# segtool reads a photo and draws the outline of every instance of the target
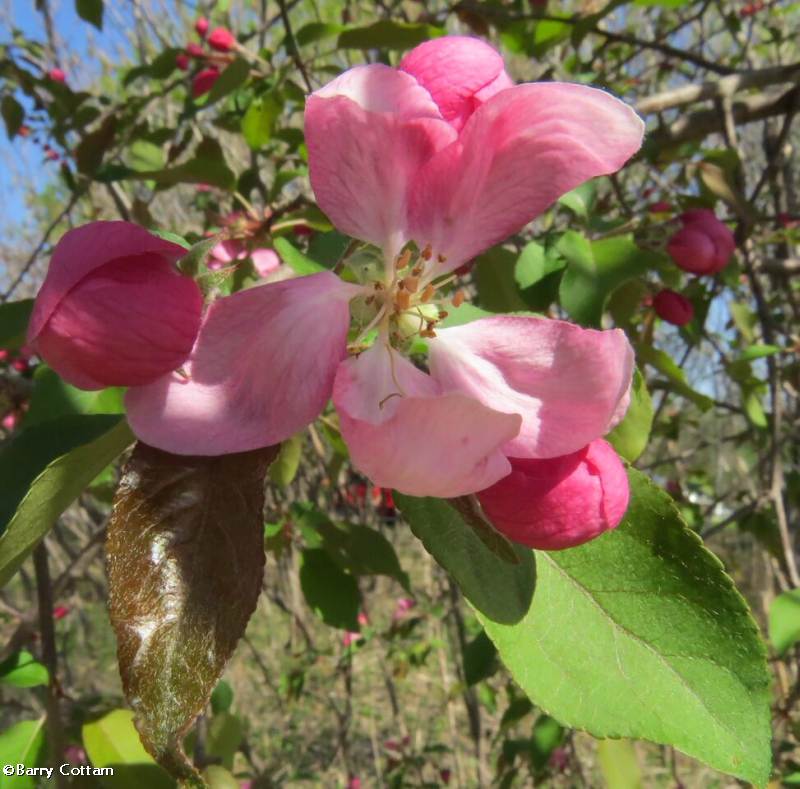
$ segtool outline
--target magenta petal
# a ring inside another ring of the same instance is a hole
[[[327,271],[312,275],[254,287],[218,300],[210,307],[186,369],[188,380],[176,373],[145,387],[130,389],[127,395],[128,418],[136,435],[147,443],[177,454],[215,455],[248,450],[281,442],[314,420],[329,399],[337,365],[346,354],[346,337],[349,324],[349,301],[360,289],[343,282]]]
[[[191,352],[201,321],[203,297],[195,281],[178,273],[170,261],[147,255],[117,259],[90,272],[62,298],[35,340],[36,352],[67,381],[83,389],[99,389],[108,386],[134,386],[150,383],[180,366]]]
[[[409,223],[412,236],[421,246],[431,244],[434,251],[448,258],[439,271],[453,270],[474,256],[516,232],[550,206],[560,196],[590,178],[616,171],[640,148],[644,123],[629,106],[603,91],[579,85],[560,83],[539,83],[514,86],[496,94],[470,117],[458,140],[436,154],[416,177],[411,197]]]
[[[511,459],[512,472],[490,488],[479,493],[478,497],[487,516],[497,529],[514,541],[536,549],[555,550],[577,546],[617,526],[623,517],[629,503],[629,485],[623,464],[611,446],[601,438],[575,453],[546,460]]]
[[[499,448],[519,430],[519,417],[497,413],[462,394],[440,395],[434,381],[397,353],[389,350],[379,341],[361,356],[344,361],[337,370],[333,397],[340,419],[342,434],[349,447],[353,464],[378,486],[396,489],[409,495],[447,497],[463,495],[488,487],[508,473],[511,467]]]
[[[441,111],[443,117],[457,130],[461,129],[475,109],[500,88],[509,87],[512,83],[505,71],[502,57],[495,49],[480,39],[462,36],[448,36],[428,41],[418,46],[403,57],[398,68],[412,75],[429,92]]]
[[[311,183],[319,205],[340,231],[387,249],[390,256],[397,253],[407,239],[407,192],[418,170],[433,154],[456,138],[455,131],[442,118],[430,96],[410,75],[378,64],[353,68],[308,98],[305,114],[305,135],[308,148]]]
[[[28,342],[33,342],[62,298],[90,272],[116,259],[148,255],[174,262],[187,252],[183,247],[157,237],[138,225],[121,221],[97,221],[72,229],[62,236],[53,253],[45,281],[38,294],[28,329]]]
[[[503,451],[510,457],[549,458],[572,453],[605,434],[622,417],[621,406],[629,395],[634,362],[633,351],[622,330],[601,331],[585,329],[567,322],[535,317],[499,316],[478,320],[462,326],[437,330],[437,337],[429,341],[431,375],[445,392],[461,392],[470,395],[495,411],[520,414],[523,421],[519,434],[504,446]]]

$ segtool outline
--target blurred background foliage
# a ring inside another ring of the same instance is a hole
[[[305,96],[348,67],[363,62],[397,63],[405,50],[445,32],[478,35],[498,46],[515,81],[564,80],[602,86],[638,108],[649,131],[642,152],[620,173],[588,183],[567,195],[519,236],[483,255],[468,275],[472,303],[489,311],[531,310],[593,326],[621,326],[637,350],[638,371],[631,415],[613,437],[618,450],[668,490],[686,520],[722,559],[769,639],[774,682],[775,786],[800,784],[798,729],[800,605],[795,539],[800,508],[800,329],[800,210],[797,115],[800,104],[799,3],[757,0],[496,0],[473,1],[240,0],[182,3],[169,0],[4,0],[0,5],[0,107],[8,136],[0,145],[0,295],[0,412],[3,438],[39,428],[41,439],[28,469],[0,459],[0,508],[4,527],[39,470],[90,436],[70,440],[70,417],[120,413],[119,392],[86,395],[68,387],[24,351],[24,325],[52,246],[71,225],[119,217],[196,242],[222,229],[241,242],[242,260],[208,275],[211,288],[228,293],[257,279],[248,251],[270,247],[297,273],[333,267],[349,245],[313,204],[301,123]],[[213,786],[489,786],[730,786],[736,782],[668,748],[568,731],[528,701],[500,665],[491,643],[451,582],[399,520],[390,492],[374,488],[350,468],[334,417],[328,415],[286,445],[270,472],[265,531],[268,558],[263,593],[245,637],[186,746]],[[76,778],[73,785],[170,786],[170,780],[142,750],[123,702],[106,606],[102,539],[120,464],[85,469],[89,485],[46,538],[52,593],[43,601],[29,561],[0,590],[0,761],[33,763],[46,756],[44,719],[56,669],[65,751],[71,762],[119,766],[115,779]],[[690,277],[663,250],[682,210],[710,207],[737,235],[732,263],[715,277]],[[657,317],[651,297],[668,287],[691,301],[695,317],[681,328]],[[235,46],[213,50],[194,29],[200,17],[234,33]],[[0,787],[35,786],[34,780],[0,778]],[[36,605],[52,610],[49,637]]]

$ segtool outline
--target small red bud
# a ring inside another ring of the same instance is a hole
[[[191,91],[194,98],[197,98],[209,92],[219,77],[219,71],[214,68],[209,68],[201,71],[193,78]]]
[[[236,46],[236,39],[231,31],[223,27],[219,27],[212,31],[208,38],[209,46],[213,49],[222,52],[228,52]]]
[[[180,69],[184,71],[188,70],[190,66],[190,58],[188,54],[184,53],[181,53],[176,56],[176,66]]]
[[[66,83],[66,76],[65,72],[61,69],[56,67],[51,69],[48,73],[48,76],[52,81],[62,83]]]
[[[670,203],[666,201],[659,201],[654,203],[650,206],[648,210],[652,213],[666,213],[672,211],[672,207]]]
[[[684,296],[670,289],[664,289],[654,296],[653,301],[653,306],[657,315],[665,321],[677,326],[683,326],[689,323],[692,319],[694,315],[694,309],[692,303]]]
[[[196,20],[195,26],[195,30],[201,38],[205,38],[209,28],[209,22],[205,17],[201,17]]]
[[[189,43],[186,47],[185,51],[188,56],[195,58],[204,58],[206,55],[205,51],[202,46],[196,43]]]

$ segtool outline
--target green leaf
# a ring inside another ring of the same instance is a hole
[[[536,571],[532,551],[514,545],[519,564],[510,564],[488,549],[481,539],[448,502],[440,499],[411,497],[394,492],[394,497],[412,531],[422,542],[426,549],[455,580],[470,603],[487,617],[498,622],[514,623],[523,618],[529,609],[536,581]]]
[[[173,789],[174,783],[163,769],[157,765],[150,754],[145,750],[133,722],[133,712],[123,709],[116,709],[98,719],[84,724],[82,728],[82,742],[93,767],[111,767],[114,771],[114,775],[101,782],[110,789],[140,789],[145,786],[155,789]]]
[[[479,617],[512,675],[534,703],[566,725],[585,730],[597,737],[628,737],[669,744],[715,768],[763,786],[770,774],[770,691],[764,648],[748,608],[719,562],[685,526],[671,498],[640,473],[630,469],[631,505],[620,527],[580,547],[552,553],[537,552],[537,588],[529,612],[515,625],[496,623],[480,612]]]
[[[506,312],[523,311],[527,309],[527,305],[521,297],[515,279],[516,254],[502,247],[494,247],[480,256],[474,271],[478,291],[479,307],[494,312]]]
[[[81,390],[67,383],[50,368],[45,365],[39,365],[34,375],[34,384],[29,407],[25,415],[23,425],[26,430],[36,425],[63,417],[90,414],[124,414],[123,388],[115,387],[92,391]]]
[[[130,173],[129,177],[141,180],[151,180],[163,186],[170,186],[180,183],[206,183],[227,190],[234,190],[236,182],[235,173],[228,167],[221,147],[218,141],[210,138],[204,138],[196,148],[191,159],[183,163],[167,169],[146,171],[135,173]]]
[[[684,372],[666,352],[649,345],[642,344],[637,347],[637,357],[641,362],[649,364],[668,378],[674,391],[685,397],[699,407],[702,411],[706,411],[713,406],[713,401],[708,397],[696,391],[689,385]]]
[[[575,189],[563,195],[558,199],[558,203],[570,209],[576,216],[584,221],[588,221],[596,196],[596,183],[593,179],[579,186]]]
[[[231,94],[245,83],[249,77],[250,73],[250,66],[245,58],[238,57],[223,70],[213,85],[207,96],[207,99],[204,106],[208,106]]]
[[[410,49],[430,39],[444,35],[446,31],[441,28],[419,23],[409,23],[386,20],[381,20],[366,26],[348,28],[338,35],[337,46],[341,49],[377,49],[400,50]]]
[[[31,653],[25,650],[14,653],[0,663],[0,683],[5,683],[20,688],[26,688],[47,685],[49,681],[49,673],[46,667],[35,659]]]
[[[301,27],[295,34],[295,39],[298,46],[304,46],[338,36],[345,29],[343,25],[330,23],[316,22],[311,22]]]
[[[118,123],[117,115],[108,115],[103,121],[98,129],[84,136],[74,152],[78,171],[85,175],[94,175],[101,165],[105,154],[111,147],[115,139]]]
[[[241,785],[239,781],[227,770],[223,767],[218,765],[210,765],[204,770],[203,777],[209,789],[240,789]]]
[[[268,143],[272,136],[276,122],[280,115],[282,108],[281,103],[274,92],[270,92],[253,100],[242,118],[241,129],[246,142],[251,149],[258,150]]]
[[[234,695],[233,690],[229,683],[224,680],[220,680],[214,689],[211,694],[210,700],[212,711],[215,714],[229,711],[233,701]]]
[[[605,437],[621,456],[632,463],[641,455],[647,445],[652,425],[654,413],[653,405],[644,379],[639,370],[635,369],[632,383],[630,404],[623,420]]]
[[[800,640],[800,589],[795,589],[781,594],[774,599],[769,609],[769,634],[770,640],[778,655],[783,655],[792,646]]]
[[[567,268],[561,280],[559,291],[561,304],[572,318],[583,325],[600,326],[603,312],[607,301],[615,289],[625,282],[643,274],[660,259],[659,255],[639,248],[630,236],[622,236],[591,242],[577,231],[567,231],[558,242],[557,248],[567,261]]]
[[[221,764],[229,770],[233,769],[234,756],[242,742],[244,735],[244,728],[240,719],[229,712],[224,712],[214,715],[209,723],[207,735],[206,752],[208,756],[215,760],[220,760]]]
[[[139,172],[145,172],[162,169],[166,164],[166,156],[161,146],[155,144],[147,140],[141,139],[137,139],[130,147],[129,152],[128,163],[132,170]]]
[[[312,260],[302,253],[290,242],[285,238],[276,236],[273,240],[273,245],[275,250],[286,264],[299,275],[303,276],[327,270],[325,267]]]
[[[0,103],[0,109],[6,128],[8,138],[11,139],[15,136],[23,124],[25,115],[23,106],[10,94],[6,94]]]
[[[280,446],[280,450],[277,457],[270,467],[269,472],[270,479],[277,485],[285,487],[291,484],[297,473],[302,456],[305,432],[301,432],[283,442]]]
[[[45,716],[37,720],[29,720],[21,721],[0,733],[0,765],[15,765],[22,764],[27,767],[35,767],[43,764],[46,756],[45,725]],[[0,789],[36,789],[40,782],[33,776],[6,776],[0,769]]]
[[[80,18],[89,23],[99,30],[102,30],[103,24],[103,13],[104,9],[103,0],[75,0],[75,8],[77,13]]]
[[[15,350],[25,344],[27,328],[34,302],[33,298],[19,301],[0,304],[0,348]]]
[[[606,739],[599,742],[597,746],[598,760],[607,789],[642,789],[642,777],[635,751],[633,745],[629,740],[621,739]]]
[[[274,447],[215,457],[176,456],[138,443],[123,473],[108,528],[107,551],[110,619],[117,636],[120,673],[127,700],[136,714],[137,726],[146,750],[177,779],[197,783],[199,776],[182,751],[181,742],[189,726],[207,702],[256,605],[261,586],[264,564],[262,509],[266,469],[278,449]]]
[[[92,416],[67,417],[24,430],[0,451],[0,479],[14,479],[14,486],[0,491],[0,506],[3,512],[0,528],[8,517],[13,514],[5,530],[0,536],[0,587],[4,586],[65,510],[101,471],[134,440],[126,421],[116,416]]]
[[[464,675],[464,680],[469,687],[493,675],[497,668],[497,650],[483,630],[476,637],[466,644],[462,655]]]
[[[327,625],[349,631],[357,631],[359,627],[357,618],[360,607],[360,594],[356,580],[340,568],[322,548],[304,549],[301,555],[300,582],[307,604]]]
[[[755,359],[762,358],[780,353],[783,351],[779,346],[767,344],[754,344],[745,349],[741,354],[736,361],[751,361]]]
[[[514,271],[514,277],[518,286],[522,289],[526,289],[535,285],[547,276],[564,268],[565,264],[562,260],[546,255],[544,247],[537,243],[532,241],[525,246],[515,264]]]

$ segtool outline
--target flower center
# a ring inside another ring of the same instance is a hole
[[[401,350],[408,350],[415,338],[434,338],[436,325],[448,315],[447,306],[458,307],[465,299],[465,293],[461,291],[452,292],[451,285],[456,278],[454,274],[446,275],[437,282],[432,250],[427,246],[415,256],[410,247],[403,250],[392,263],[391,271],[387,271],[383,280],[372,281],[372,292],[363,300],[366,311],[371,317],[349,348],[352,353],[358,353],[364,350],[364,341],[369,341],[369,334],[375,330],[389,337],[391,345]],[[445,259],[440,255],[436,262],[443,263]]]

